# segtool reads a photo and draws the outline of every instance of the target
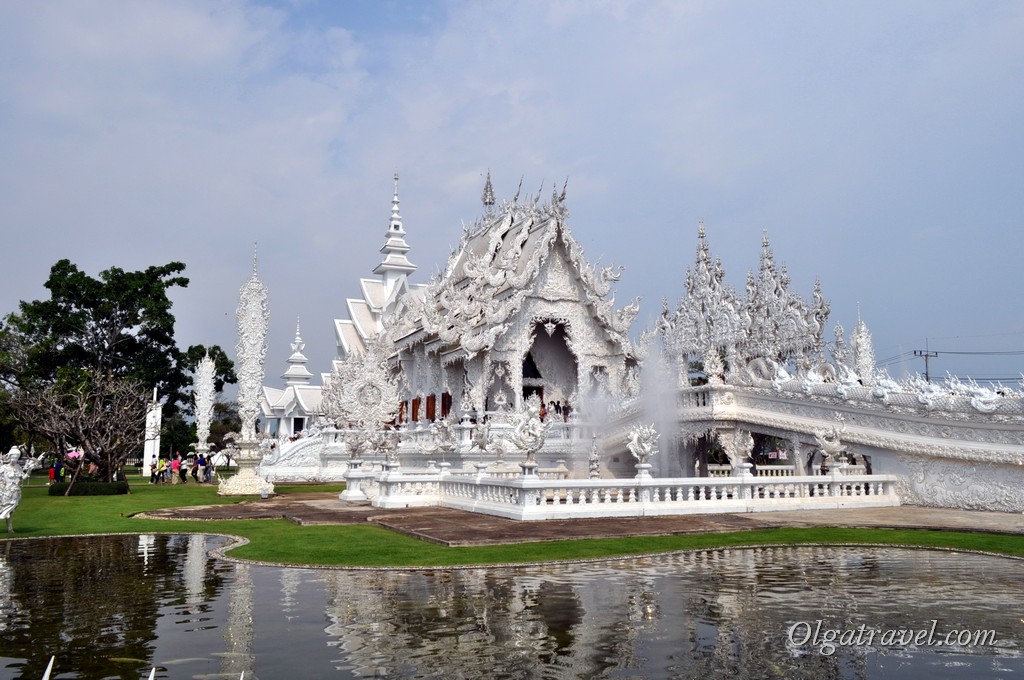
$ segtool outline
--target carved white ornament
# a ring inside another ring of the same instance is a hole
[[[525,410],[518,413],[514,416],[512,433],[509,438],[512,444],[524,452],[526,462],[531,464],[535,462],[535,455],[544,445],[550,422],[543,422],[540,417],[541,403],[536,394],[532,394],[526,403]]]
[[[339,427],[352,426],[372,431],[380,429],[396,418],[399,401],[397,379],[387,366],[384,341],[380,339],[368,344],[364,353],[360,354],[353,353],[337,364],[330,377],[321,404],[321,413]]]
[[[637,425],[630,429],[628,436],[627,447],[640,464],[646,464],[648,460],[657,454],[657,442],[660,436],[656,431],[654,425]]]
[[[264,375],[264,363],[267,350],[266,337],[269,320],[268,291],[258,276],[254,254],[252,274],[240,290],[240,302],[236,313],[238,336],[236,348],[236,374],[238,378],[237,398],[242,425],[242,441],[255,441],[255,421],[259,412],[259,401]]]
[[[215,364],[208,354],[199,363],[195,372],[195,379],[193,411],[196,424],[197,440],[196,453],[205,453],[208,449],[208,443],[214,405],[215,387],[214,383],[215,373]]]

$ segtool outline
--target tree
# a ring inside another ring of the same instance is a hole
[[[136,417],[139,400],[143,405],[154,386],[161,397],[166,397],[164,417],[173,416],[189,398],[190,374],[197,360],[209,351],[216,362],[218,386],[236,380],[230,360],[219,347],[193,346],[182,352],[174,342],[174,322],[168,290],[188,285],[183,263],[176,262],[132,272],[113,267],[93,279],[65,258],[54,265],[45,286],[51,293],[48,300],[19,303],[19,313],[8,315],[0,328],[0,378],[9,394],[13,412],[22,426],[42,432],[58,449],[71,446],[82,449],[103,478],[111,478],[124,459],[140,450],[144,416]],[[137,442],[132,435],[117,436],[115,431],[98,424],[103,418],[140,434]],[[46,429],[26,427],[46,416]]]
[[[169,418],[163,420],[160,435],[161,450],[169,453],[178,452],[188,453],[190,445],[196,441],[196,428],[194,422],[189,422],[181,412],[173,413]]]
[[[236,402],[227,403],[218,401],[214,405],[214,411],[210,429],[210,442],[213,449],[219,451],[225,448],[227,434],[233,432],[238,433],[241,429],[241,419],[238,413],[238,406]]]
[[[83,453],[73,473],[73,480],[85,472],[105,481],[112,481],[128,456],[142,448],[144,433],[140,424],[144,422],[147,406],[146,390],[137,380],[113,377],[109,374],[82,372],[77,374],[78,382],[53,382],[20,392],[15,399],[15,410],[22,419],[31,419],[35,430],[48,439],[62,452],[75,448]]]
[[[174,321],[168,291],[176,287],[187,287],[189,279],[180,275],[186,266],[178,261],[131,273],[115,267],[101,272],[98,280],[88,276],[65,258],[53,266],[45,286],[50,292],[50,299],[20,303],[20,313],[9,315],[7,322],[11,331],[19,337],[25,350],[25,364],[19,371],[19,380],[34,379],[51,380],[61,370],[85,370],[138,380],[167,398],[168,415],[187,399],[186,389],[190,383],[189,369],[207,350],[199,345],[180,352],[174,341]],[[211,348],[213,356],[219,354],[218,368],[222,370],[221,378],[229,382],[234,379],[230,362],[219,348]]]

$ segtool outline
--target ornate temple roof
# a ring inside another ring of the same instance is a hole
[[[785,267],[778,267],[766,232],[762,237],[761,257],[758,272],[748,272],[745,296],[724,283],[724,271],[720,260],[712,258],[703,221],[698,230],[698,241],[695,265],[686,272],[685,293],[674,312],[664,307],[659,326],[666,350],[678,361],[684,361],[689,357],[713,361],[723,353],[744,361],[762,358],[779,361],[798,356],[811,358],[820,356],[825,344],[823,334],[830,309],[821,292],[820,282],[816,281],[811,303],[789,290],[790,279]]]
[[[436,336],[446,346],[459,345],[468,356],[489,348],[507,328],[527,297],[535,293],[535,282],[544,265],[556,251],[561,253],[579,292],[579,301],[587,307],[590,315],[624,351],[630,347],[628,332],[639,307],[637,302],[621,310],[614,310],[614,298],[609,298],[611,283],[619,279],[619,272],[609,266],[599,271],[587,262],[567,223],[568,211],[565,206],[565,190],[555,192],[548,204],[531,197],[519,203],[519,195],[496,206],[488,201],[493,199],[493,189],[484,188],[485,212],[472,226],[464,229],[459,245],[452,253],[442,276],[430,283],[422,302],[394,320],[391,337],[407,346]]]

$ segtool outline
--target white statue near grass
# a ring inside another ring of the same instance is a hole
[[[30,458],[24,462],[20,462],[22,451],[18,446],[12,446],[8,453],[4,456],[3,464],[0,468],[0,519],[6,519],[7,533],[13,533],[12,516],[22,497],[21,484],[24,479],[28,478],[33,470],[41,466],[43,454],[36,458]]]

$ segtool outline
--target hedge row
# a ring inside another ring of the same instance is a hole
[[[70,485],[71,487],[70,496],[92,496],[129,494],[129,488],[128,483],[124,481],[110,482],[101,482],[79,481],[72,486],[67,482],[51,484],[48,492],[50,496],[63,496]]]

